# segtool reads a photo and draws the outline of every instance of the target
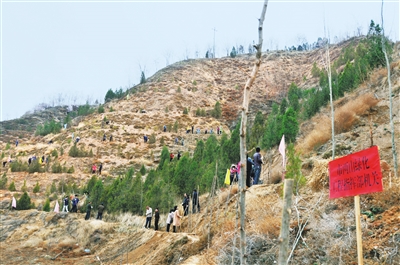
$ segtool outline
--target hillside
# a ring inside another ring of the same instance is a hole
[[[145,217],[128,214],[113,215],[106,213],[102,221],[92,219],[85,222],[83,214],[45,212],[41,211],[51,183],[70,182],[78,186],[85,185],[92,175],[90,169],[93,163],[103,163],[102,181],[117,178],[131,166],[138,170],[143,165],[148,169],[157,167],[164,144],[175,154],[179,151],[193,154],[197,141],[210,137],[203,130],[220,127],[227,135],[235,128],[242,101],[242,90],[255,58],[250,55],[241,55],[235,58],[202,59],[179,62],[160,70],[145,83],[134,88],[128,96],[104,104],[105,113],[95,113],[72,121],[72,126],[55,135],[35,136],[21,127],[20,145],[13,146],[15,135],[1,137],[0,147],[5,159],[10,156],[25,163],[32,156],[49,156],[52,164],[57,163],[67,168],[73,167],[73,173],[43,173],[11,172],[8,164],[2,170],[9,182],[15,181],[16,191],[0,190],[1,230],[0,234],[1,264],[230,264],[233,250],[238,260],[239,235],[237,225],[237,187],[233,187],[231,191],[222,185],[213,197],[208,192],[200,197],[202,211],[183,218],[180,234],[165,233],[165,212],[160,216],[161,231],[143,229]],[[375,70],[362,85],[335,102],[337,118],[343,126],[338,129],[336,137],[337,157],[370,147],[371,141],[380,148],[381,164],[384,181],[384,192],[361,196],[364,258],[367,264],[400,264],[400,229],[400,180],[394,178],[388,114],[388,92],[385,68]],[[330,130],[330,107],[326,106],[310,120],[301,124],[296,148],[302,151],[302,170],[308,182],[293,199],[290,248],[295,245],[291,264],[356,264],[356,249],[353,199],[349,198],[329,200],[327,165],[331,153]],[[277,149],[262,153],[266,159],[261,175],[264,184],[251,187],[247,193],[246,233],[248,237],[249,264],[274,264],[277,258],[282,204],[281,159]],[[264,54],[260,72],[251,91],[250,110],[250,121],[254,120],[257,110],[269,115],[273,102],[280,102],[293,82],[303,89],[316,86],[319,80],[310,74],[314,61],[322,69],[322,50],[300,52],[271,52]],[[396,146],[400,146],[400,83],[400,44],[396,43],[392,65],[395,136]],[[30,196],[38,209],[19,211],[8,210],[12,196],[21,197],[24,180]],[[94,155],[80,158],[68,156],[68,152],[78,135],[81,139],[76,146]],[[332,47],[331,60],[335,60],[350,41]],[[209,115],[218,100],[222,105],[222,117],[217,119]],[[143,135],[155,136],[155,143],[144,143]],[[204,117],[196,116],[196,109],[204,109],[208,115]],[[201,134],[186,133],[186,128],[201,129]],[[38,181],[42,185],[39,193],[31,192]],[[64,194],[60,191],[56,199],[61,199]],[[81,203],[85,201],[85,196],[80,193]],[[167,125],[167,132],[163,132],[163,125]],[[189,109],[188,114],[183,114],[185,108]],[[179,144],[173,142],[178,136]],[[107,140],[101,141],[105,133]]]

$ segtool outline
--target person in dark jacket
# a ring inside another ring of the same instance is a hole
[[[260,152],[260,147],[257,147],[256,150],[256,152],[253,157],[253,160],[255,172],[253,183],[253,185],[257,185],[258,183],[261,171],[262,160]]]
[[[104,209],[105,208],[103,203],[101,203],[98,207],[98,211],[97,218],[95,219],[102,220],[102,216]]]
[[[90,219],[91,211],[93,207],[92,206],[90,201],[87,205],[86,209],[86,213],[85,220],[89,220]]]
[[[155,227],[156,232],[158,229],[159,220],[160,216],[159,213],[159,209],[157,208],[156,207],[154,215],[155,217],[155,225],[154,223]]]
[[[75,196],[72,200],[72,208],[71,212],[75,212],[76,214],[77,210],[77,208],[79,201],[79,199],[76,194]]]
[[[200,206],[199,201],[198,194],[196,189],[193,190],[192,203],[192,212],[195,213],[196,213],[196,211],[200,212]]]
[[[189,205],[189,199],[187,194],[185,192],[183,201],[182,205],[184,210],[184,215],[185,217],[188,213]]]
[[[254,164],[251,158],[247,155],[246,172],[246,185],[248,188],[251,187],[252,179],[255,176],[252,176],[252,171],[254,174],[253,166]]]
[[[101,175],[102,167],[103,167],[101,162],[98,169],[98,174]]]

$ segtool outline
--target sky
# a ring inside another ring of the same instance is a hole
[[[246,52],[250,43],[258,41],[258,22],[264,1],[120,1],[60,1],[0,0],[1,18],[0,121],[17,118],[34,109],[41,103],[52,105],[83,104],[87,101],[104,103],[104,96],[109,89],[127,88],[139,83],[142,70],[147,78],[169,64],[186,59],[204,58],[207,50],[212,50],[215,44],[215,54],[217,58],[226,56],[233,46],[243,45]],[[263,50],[272,50],[299,45],[305,42],[312,43],[325,36],[333,43],[361,33],[366,35],[371,19],[381,25],[381,1],[299,1],[269,1],[264,23],[263,38]],[[392,40],[399,41],[399,26],[400,0],[384,1],[384,24],[385,34]]]

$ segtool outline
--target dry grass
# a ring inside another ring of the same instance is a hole
[[[324,188],[330,187],[329,186],[328,165],[328,160],[315,160],[314,162],[314,166],[310,176],[308,176],[308,185],[311,187],[312,191],[316,192],[320,191]]]
[[[340,107],[335,110],[335,133],[341,133],[350,130],[356,121],[358,121],[359,115],[363,114],[370,108],[376,105],[379,101],[371,94],[363,94],[353,100],[349,101]],[[329,117],[322,114],[319,114],[312,119],[312,122],[315,124],[314,128],[296,148],[305,153],[309,152],[320,145],[326,143],[331,137],[331,121]]]

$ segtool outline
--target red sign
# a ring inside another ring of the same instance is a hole
[[[330,199],[349,196],[353,196],[375,192],[379,192],[383,190],[382,183],[382,178],[378,148],[376,145],[372,147],[329,162],[330,188]]]

